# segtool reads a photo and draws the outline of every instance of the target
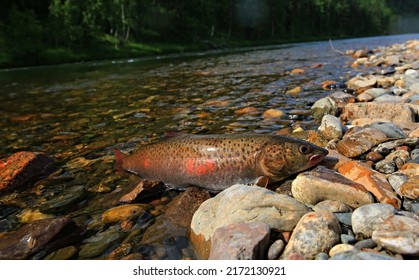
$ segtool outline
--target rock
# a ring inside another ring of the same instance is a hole
[[[345,156],[352,158],[357,157],[367,152],[374,147],[379,144],[387,140],[386,134],[377,129],[367,127],[360,130],[354,133],[346,133],[343,139],[338,142],[336,146],[337,150]]]
[[[193,215],[202,203],[211,197],[208,191],[204,189],[195,187],[191,187],[186,189],[183,193],[173,199],[167,206],[165,214],[168,219],[175,225],[187,228],[191,227],[190,226]]]
[[[332,200],[323,200],[312,207],[314,211],[319,211],[323,210],[335,213],[342,213],[349,212],[352,210],[346,204],[340,201]]]
[[[120,223],[127,220],[132,220],[140,216],[140,214],[147,210],[150,206],[146,204],[125,204],[127,205],[122,205],[111,208],[105,211],[102,215],[102,221],[107,224],[114,223]]]
[[[76,247],[74,246],[69,246],[57,250],[51,253],[44,258],[46,260],[67,260],[71,259],[76,255],[78,251]]]
[[[43,153],[39,153],[22,151],[14,154],[5,159],[0,160],[0,191],[7,190],[12,190],[21,187],[29,187],[33,181],[51,171],[54,165],[55,161]]]
[[[307,259],[314,259],[317,254],[321,252],[328,252],[335,244],[339,242],[341,230],[339,223],[332,213],[325,211],[321,211],[317,212],[313,212],[305,214],[298,223],[292,234],[290,239],[280,259],[289,259],[293,254],[297,254]]]
[[[163,183],[159,181],[140,180],[137,184],[132,185],[128,187],[123,190],[123,193],[119,199],[118,203],[129,203],[143,199],[146,199],[154,196],[159,193],[163,191],[165,187]]]
[[[353,89],[356,90],[358,91],[356,92],[361,92],[373,87],[375,86],[377,82],[377,78],[375,76],[369,75],[371,76],[361,77],[355,77],[351,79],[347,82],[348,87]]]
[[[101,255],[107,249],[116,244],[122,237],[122,235],[120,231],[120,227],[114,226],[107,229],[106,231],[97,233],[97,234],[85,240],[79,252],[79,258],[84,259],[96,257]]]
[[[399,55],[390,55],[385,58],[385,63],[390,66],[397,65],[400,63],[400,59]]]
[[[388,204],[376,203],[372,203],[374,204],[365,205],[354,210],[352,214],[352,228],[355,234],[362,236],[363,238],[367,238],[371,237],[373,232],[377,227],[378,225],[383,223],[385,219],[392,216],[396,214],[396,209],[392,206]]]
[[[322,252],[318,253],[315,257],[315,260],[328,260],[329,258],[328,254],[324,252]]]
[[[71,220],[66,217],[57,217],[55,218],[51,218],[35,221],[22,227],[16,231],[0,236],[0,259],[26,259],[41,249],[52,239],[58,234],[65,225],[69,224]]]
[[[392,160],[385,159],[381,161],[376,163],[375,165],[375,169],[380,172],[386,174],[390,174],[394,173],[397,169],[395,162]]]
[[[33,221],[41,220],[54,217],[53,216],[53,215],[40,212],[39,209],[32,209],[26,208],[28,209],[25,209],[16,216],[19,218],[20,223],[26,223],[24,224],[35,222]]]
[[[332,257],[337,254],[347,251],[355,250],[355,247],[353,245],[347,244],[338,244],[336,245],[330,249],[329,254],[330,257]]]
[[[372,239],[379,245],[391,251],[396,253],[410,255],[419,256],[419,222],[416,220],[408,217],[400,216],[390,216],[382,223],[378,225],[372,234]]]
[[[402,102],[402,98],[400,96],[396,96],[389,94],[384,94],[374,99],[374,102],[391,103],[393,103]]]
[[[76,205],[83,197],[85,193],[84,186],[78,185],[65,190],[63,194],[57,195],[52,198],[52,199],[45,202],[41,204],[39,209],[42,213],[51,214],[57,214],[63,212]]]
[[[341,236],[340,237],[343,244],[354,244],[356,241],[355,237],[351,235],[345,234],[341,234]]]
[[[316,101],[311,108],[311,110],[315,119],[320,120],[321,120],[323,116],[327,114],[332,115],[336,115],[338,110],[336,104],[336,102],[332,99],[328,97],[326,97]]]
[[[348,213],[334,213],[334,214],[340,223],[348,226],[352,226],[352,224],[351,220],[352,214],[351,212],[346,212]]]
[[[343,112],[341,116],[342,120],[347,121],[351,121],[355,119],[364,118],[378,118],[385,119],[389,122],[415,122],[415,114],[409,105],[401,103],[394,104],[392,103],[386,103],[366,102],[364,103],[349,103],[345,105]]]
[[[318,165],[314,170],[300,173],[292,183],[292,193],[294,198],[303,203],[310,205],[314,205],[324,200],[334,200],[342,202],[351,207],[356,208],[360,206],[374,202],[373,198],[363,186],[350,180],[349,180],[340,174],[334,171]]]
[[[369,152],[365,155],[365,159],[368,161],[375,162],[377,162],[383,159],[383,157],[380,153],[372,151],[370,152]]]
[[[341,139],[343,134],[343,127],[341,121],[336,117],[332,115],[326,115],[324,116],[323,116],[319,130],[323,136],[324,137],[328,140],[339,139]]]
[[[221,192],[214,197],[203,202],[193,216],[191,224],[191,242],[200,258],[208,258],[210,249],[209,246],[211,237],[216,229],[230,224],[254,221],[265,223],[272,229],[280,231],[291,231],[303,215],[308,212],[308,208],[293,198],[259,187],[244,185],[234,185]]]
[[[401,195],[408,198],[413,200],[417,200],[419,197],[419,175],[417,175],[410,178],[400,186],[400,190],[399,190]]]
[[[408,180],[408,176],[404,174],[400,173],[396,172],[398,173],[394,173],[387,178],[388,181],[392,187],[396,192],[398,195],[402,196],[402,194],[400,192],[400,186],[405,182]]]
[[[382,131],[388,138],[393,139],[400,139],[407,138],[407,136],[405,132],[400,128],[396,125],[392,123],[388,123],[384,122],[385,123],[379,122],[374,122],[376,123],[371,123],[370,127]]]
[[[235,110],[235,114],[240,115],[251,115],[258,114],[259,112],[259,110],[255,107],[243,107],[245,108],[240,108]]]
[[[384,203],[390,204],[398,209],[399,209],[401,205],[401,201],[397,197],[392,188],[386,179],[385,175],[382,174],[372,169],[366,165],[355,161],[351,161],[339,167],[338,171],[343,175],[348,178],[364,186],[368,191],[372,193],[379,202]]]
[[[269,247],[268,254],[268,259],[271,260],[276,260],[279,258],[283,251],[285,247],[285,244],[283,240],[282,239],[278,239]]]
[[[285,94],[290,95],[295,97],[299,95],[298,94],[302,92],[302,87],[300,86],[296,86],[298,87],[295,87],[286,91]]]
[[[359,95],[357,96],[357,100],[361,102],[371,101],[380,96],[385,94],[389,94],[390,92],[389,90],[382,88],[372,88],[365,91]]]
[[[373,239],[369,238],[368,239],[364,239],[355,243],[354,246],[356,248],[360,250],[367,248],[367,249],[371,249],[377,247],[377,244]]]
[[[374,150],[382,154],[389,154],[390,151],[400,146],[414,146],[419,144],[419,138],[406,138],[404,139],[400,139],[379,144]]]
[[[320,164],[330,169],[336,170],[342,165],[348,162],[353,161],[351,159],[345,156],[344,156],[335,150],[330,148],[328,148],[328,155],[323,160]]]
[[[282,111],[277,109],[267,109],[262,115],[262,117],[265,119],[269,119],[280,118],[286,114]]]
[[[232,224],[216,229],[211,239],[211,247],[209,259],[214,260],[249,260],[264,259],[269,240],[270,233],[270,229],[266,224],[258,222],[253,222],[251,223],[244,223]]]
[[[419,163],[413,162],[409,162],[405,164],[399,169],[399,172],[408,176],[409,177],[411,177],[419,175]]]
[[[417,79],[419,76],[419,72],[417,70],[411,69],[407,69],[409,70],[406,70],[404,74],[410,78],[413,79]]]
[[[329,259],[334,260],[396,260],[396,259],[384,253],[366,252],[365,252],[358,250],[347,250],[349,251],[345,251],[338,253],[337,253],[331,258]]]

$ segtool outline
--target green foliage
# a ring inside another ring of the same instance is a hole
[[[391,21],[400,13],[419,14],[419,4],[417,0],[227,0],[39,0],[4,0],[0,12],[0,64],[37,64],[47,60],[51,62],[69,61],[81,58],[88,59],[91,55],[96,58],[97,54],[102,54],[118,56],[124,54],[144,54],[177,49],[174,48],[153,49],[156,43],[184,45],[206,44],[212,47],[217,47],[217,42],[242,41],[282,41],[386,34],[390,28]]]

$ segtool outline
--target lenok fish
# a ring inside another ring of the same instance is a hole
[[[291,175],[307,169],[319,163],[327,154],[327,150],[303,140],[275,135],[243,134],[234,135],[183,135],[166,139],[142,146],[129,156],[114,148],[117,169],[133,173],[144,179],[162,181],[169,187],[182,189],[191,186],[196,186],[217,192],[239,183],[265,185],[283,180]]]

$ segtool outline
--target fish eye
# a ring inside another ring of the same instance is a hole
[[[303,145],[305,144],[299,146],[299,151],[303,154],[308,154],[310,151],[311,150],[309,146],[307,145]]]

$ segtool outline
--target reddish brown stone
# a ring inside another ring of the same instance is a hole
[[[0,191],[14,189],[20,187],[27,187],[31,186],[32,181],[52,170],[54,160],[42,153],[28,152],[22,151],[14,154],[5,159],[0,160]]]
[[[390,204],[399,209],[401,205],[401,201],[398,199],[391,186],[387,181],[385,175],[373,170],[366,165],[355,161],[352,161],[342,165],[338,170],[341,174],[350,179],[358,183],[363,185],[366,189],[374,195],[379,202],[384,203]]]

